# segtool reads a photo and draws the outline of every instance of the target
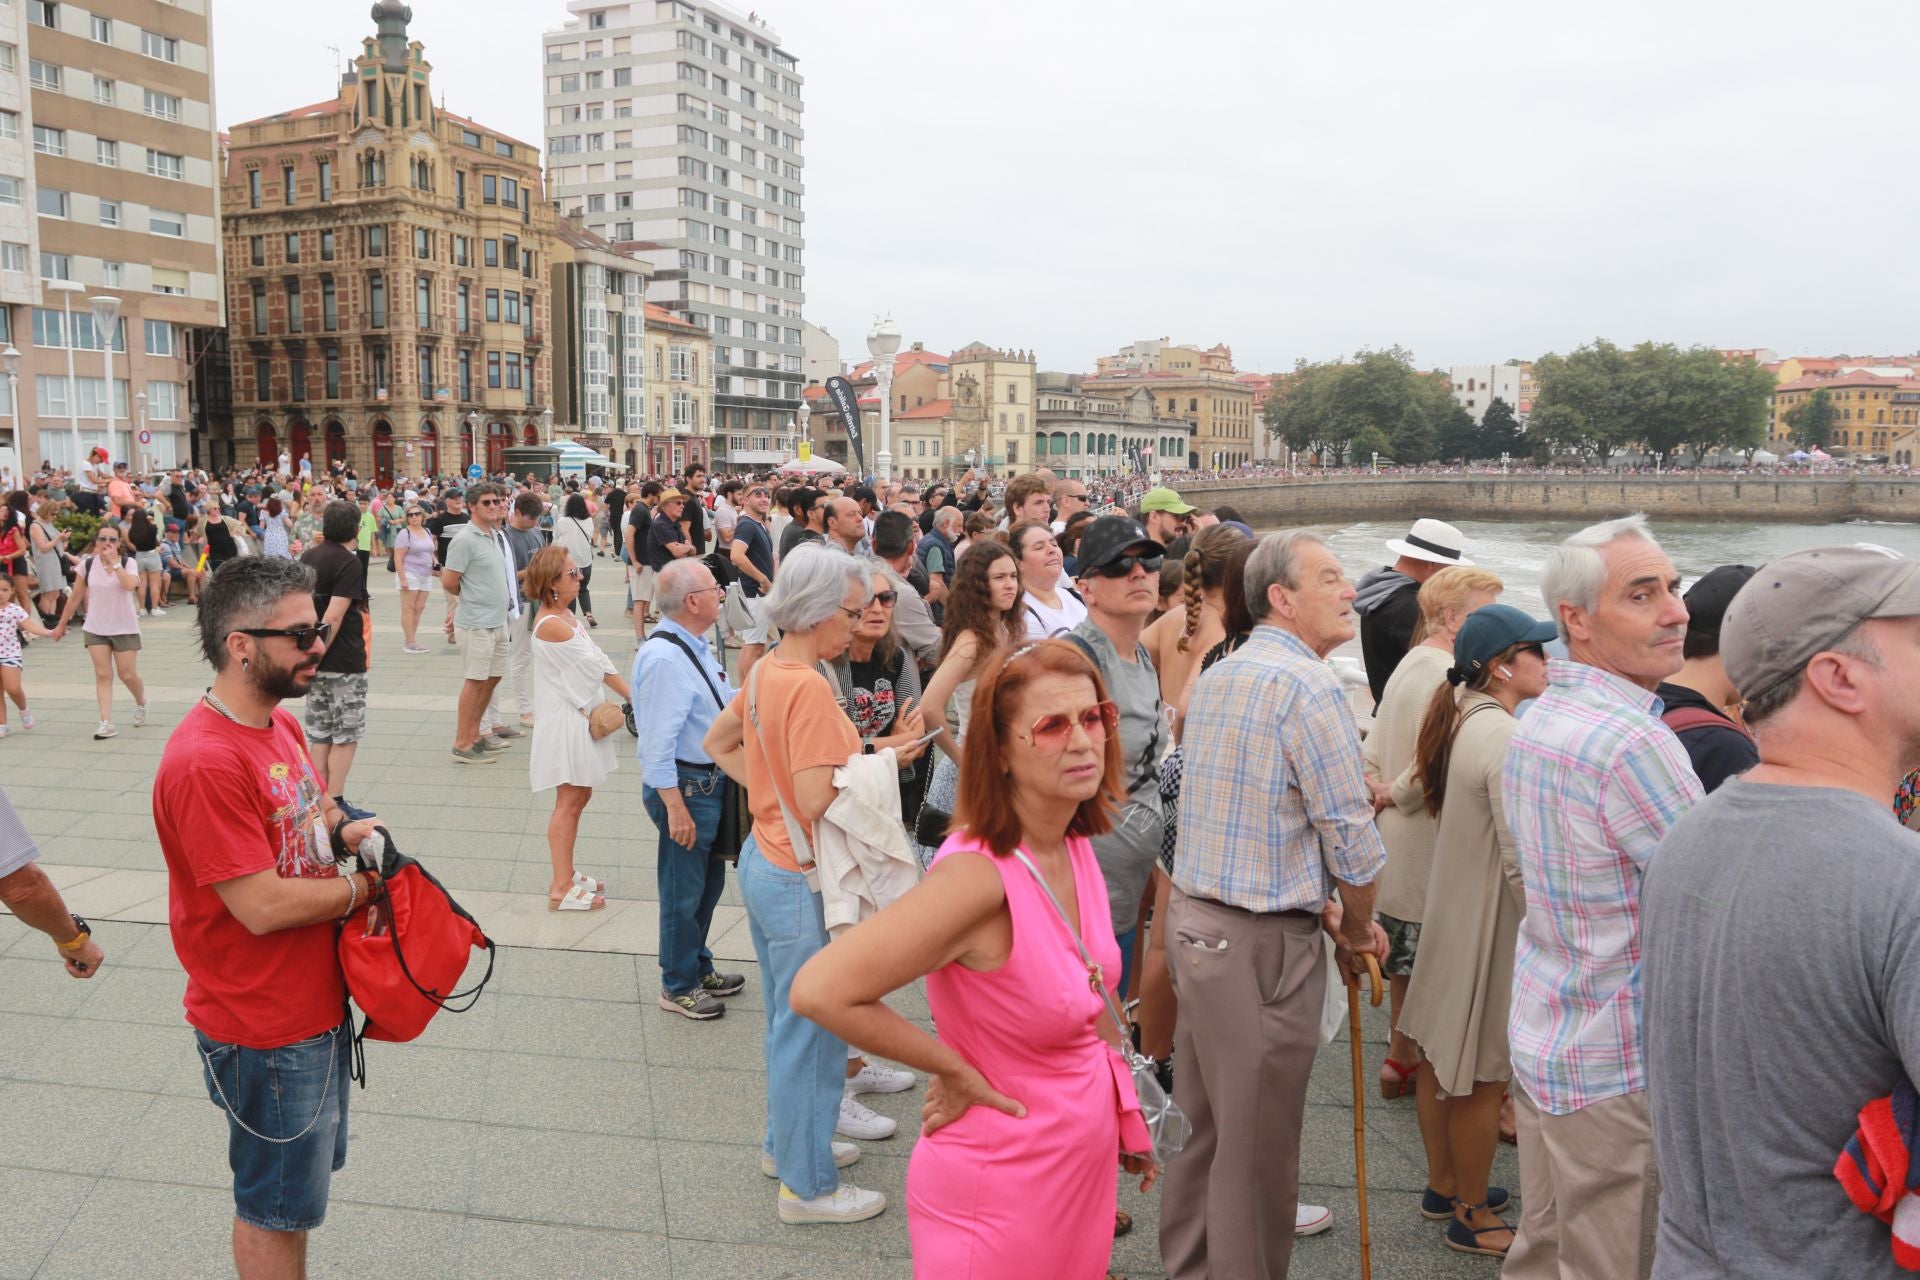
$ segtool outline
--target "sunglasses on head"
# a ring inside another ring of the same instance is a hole
[[[1164,555],[1157,553],[1141,553],[1124,555],[1107,564],[1093,570],[1095,575],[1108,578],[1124,578],[1130,576],[1137,566],[1150,574],[1159,572],[1164,561]]]
[[[329,639],[333,631],[333,624],[320,622],[310,626],[283,628],[237,628],[237,633],[256,638],[284,637],[294,641],[296,648],[303,650],[312,647],[316,640],[324,645]]]
[[[1104,743],[1109,734],[1117,730],[1119,722],[1119,710],[1115,703],[1107,701],[1091,706],[1073,715],[1056,713],[1041,717],[1034,722],[1026,736],[1036,749],[1049,754],[1058,754],[1070,744],[1075,725],[1084,731],[1090,742],[1097,745]]]

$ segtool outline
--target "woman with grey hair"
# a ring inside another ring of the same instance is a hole
[[[828,944],[821,898],[796,855],[794,833],[811,846],[810,832],[837,796],[834,769],[861,751],[861,740],[819,667],[843,654],[872,594],[865,565],[839,549],[808,543],[794,549],[781,564],[765,607],[783,639],[753,667],[747,686],[715,720],[704,742],[707,753],[749,794],[753,823],[738,862],[738,880],[760,969],[766,1020],[767,1124],[761,1159],[762,1171],[779,1179],[778,1216],[785,1223],[842,1223],[870,1219],[885,1210],[885,1196],[841,1182],[837,1169],[859,1158],[858,1146],[832,1141],[843,1109],[847,1052],[845,1042],[792,1011],[788,998],[793,978],[808,959]]]

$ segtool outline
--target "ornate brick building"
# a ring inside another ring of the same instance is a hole
[[[505,446],[540,441],[551,396],[549,264],[556,242],[537,149],[436,107],[422,45],[405,37],[412,11],[397,0],[384,0],[372,9],[377,27],[331,100],[232,127],[222,200],[233,389],[231,456],[244,463],[286,451],[319,467],[336,458],[377,478],[461,470],[475,461],[496,470]]]

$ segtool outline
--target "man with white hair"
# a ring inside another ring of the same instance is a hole
[[[1528,900],[1518,936],[1509,1031],[1521,1177],[1522,1216],[1502,1273],[1506,1280],[1584,1276],[1645,1280],[1651,1270],[1659,1193],[1649,1114],[1641,1022],[1640,887],[1654,850],[1674,822],[1704,794],[1685,752],[1660,718],[1659,683],[1681,670],[1687,616],[1678,573],[1638,514],[1575,532],[1549,554],[1541,588],[1570,656],[1548,662],[1549,688],[1518,725],[1503,770],[1503,797]]]

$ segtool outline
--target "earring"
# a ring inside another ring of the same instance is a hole
[[[242,663],[243,670],[250,668],[250,659],[243,658]]]

